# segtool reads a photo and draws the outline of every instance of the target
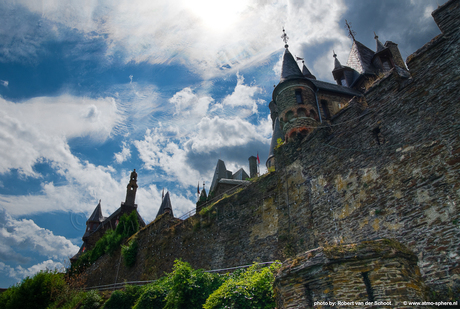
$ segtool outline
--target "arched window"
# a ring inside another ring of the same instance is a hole
[[[304,108],[301,108],[297,109],[297,116],[300,117],[305,117],[307,116],[306,109]]]
[[[288,111],[287,113],[286,111],[285,118],[285,122],[289,122],[294,116],[294,112],[292,111]]]

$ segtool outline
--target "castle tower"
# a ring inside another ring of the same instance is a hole
[[[280,128],[285,140],[289,141],[293,139],[297,136],[305,136],[311,133],[321,122],[320,114],[317,107],[317,99],[315,91],[315,87],[312,82],[315,78],[305,66],[305,75],[302,73],[288,48],[287,42],[288,38],[283,28],[283,39],[285,43],[285,48],[282,63],[280,82],[275,88],[273,92],[273,104],[271,110],[276,112],[279,116]]]
[[[249,162],[249,166],[250,178],[256,177],[257,175],[257,158],[254,156],[252,156],[248,158]]]
[[[126,197],[124,204],[124,206],[129,206],[136,207],[135,201],[136,193],[138,187],[137,182],[137,174],[135,169],[134,169],[130,176],[130,180],[127,186],[127,190]]]

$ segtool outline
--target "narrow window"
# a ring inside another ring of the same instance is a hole
[[[330,119],[330,114],[329,110],[327,106],[328,105],[326,100],[321,100],[321,105],[325,118],[326,119]]]
[[[340,84],[345,87],[348,87],[346,79],[344,75],[343,75],[340,80]]]
[[[298,104],[302,104],[303,102],[302,98],[301,91],[300,89],[296,90],[295,89],[296,101]]]
[[[368,297],[368,301],[373,302],[374,302],[373,287],[372,289],[371,283],[368,276],[369,272],[363,272],[362,275]]]

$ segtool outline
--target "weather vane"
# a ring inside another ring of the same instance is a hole
[[[355,36],[356,34],[356,32],[351,29],[351,23],[349,23],[346,19],[345,21],[346,25],[345,28],[347,28],[349,33],[349,35],[348,36],[353,39],[354,42],[355,40],[354,34]]]
[[[283,28],[283,35],[281,37],[283,40],[285,44],[285,48],[288,48],[288,44],[287,43],[289,39],[289,38],[285,32],[284,26]]]

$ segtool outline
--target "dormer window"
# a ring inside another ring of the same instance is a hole
[[[340,81],[341,85],[345,87],[348,87],[347,82],[345,78],[345,76],[342,76],[341,80]]]
[[[298,89],[296,91],[295,89],[296,102],[299,104],[303,104],[302,95],[301,96],[301,91],[302,90]]]

